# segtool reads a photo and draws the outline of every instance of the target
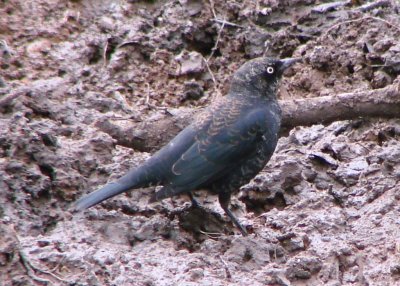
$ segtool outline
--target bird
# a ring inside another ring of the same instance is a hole
[[[218,195],[219,204],[225,213],[239,230],[243,236],[247,236],[247,231],[231,211],[230,206],[231,195],[253,179],[264,167],[271,157],[277,145],[281,121],[281,110],[277,100],[277,92],[279,80],[286,69],[301,59],[291,58],[281,59],[266,57],[261,57],[246,61],[234,74],[231,80],[229,90],[225,96],[220,96],[213,102],[173,139],[142,164],[129,170],[125,175],[76,201],[73,208],[77,211],[81,211],[129,190],[158,185],[162,188],[152,194],[149,203],[155,202],[181,194],[188,194],[194,206],[199,206],[191,191],[206,190]]]

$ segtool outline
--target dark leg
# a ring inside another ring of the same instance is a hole
[[[192,205],[192,207],[200,207],[199,203],[198,202],[194,197],[192,193],[193,192],[189,192],[187,193],[191,201]]]
[[[247,232],[245,228],[242,226],[234,215],[229,208],[231,195],[230,193],[219,193],[219,202],[222,208],[231,220],[241,232],[243,236],[247,236]]]

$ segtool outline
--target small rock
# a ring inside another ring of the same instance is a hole
[[[382,220],[382,215],[380,214],[374,214],[370,216],[371,222],[375,224],[377,226],[379,226]]]
[[[86,103],[89,108],[93,108],[103,113],[113,110],[114,111],[122,108],[122,107],[121,103],[116,100],[109,98],[98,92],[90,92],[92,91],[85,93],[85,99]]]
[[[262,56],[264,51],[265,51],[265,45],[268,41],[268,39],[272,36],[266,32],[262,30],[256,29],[248,32],[245,36],[245,54],[250,58],[254,58],[260,56]]]
[[[289,261],[288,263],[289,267],[286,271],[286,275],[289,279],[290,280],[305,279],[309,279],[313,275],[319,272],[322,268],[322,263],[320,259],[315,257],[295,257],[295,258]]]
[[[50,245],[50,241],[46,240],[38,240],[37,242],[39,247],[44,247]]]
[[[309,160],[310,158],[311,162],[315,162],[320,164],[322,165],[326,165],[334,169],[337,169],[338,165],[338,162],[330,156],[321,152],[313,152],[307,156]]]
[[[305,250],[305,247],[303,239],[298,237],[296,237],[284,241],[282,242],[282,246],[289,252],[293,252],[303,250]]]
[[[234,262],[239,264],[250,263],[254,266],[263,267],[261,266],[266,265],[272,260],[271,255],[277,247],[273,245],[271,246],[263,242],[262,244],[257,238],[244,238],[240,237],[240,238],[235,239],[229,249],[225,252],[224,257],[227,261]]]
[[[43,56],[43,53],[46,53],[50,51],[52,44],[49,40],[45,39],[38,39],[34,41],[27,45],[26,50],[28,56],[32,58],[38,58]]]
[[[267,285],[286,286],[290,286],[292,285],[290,281],[286,278],[282,270],[274,269],[268,269],[265,274],[265,284]]]
[[[93,256],[94,261],[99,264],[104,266],[105,265],[110,265],[114,264],[116,258],[115,258],[114,254],[104,249],[101,249],[97,251]]]
[[[307,181],[313,183],[317,176],[317,172],[316,172],[312,169],[308,168],[304,168],[302,171],[302,175]]]
[[[347,164],[339,166],[335,173],[335,176],[337,180],[346,186],[351,186],[357,183],[360,174],[368,168],[368,164],[366,160],[363,158],[359,158],[358,160],[354,160]]]
[[[385,72],[381,70],[379,70],[375,72],[373,78],[371,82],[372,87],[375,89],[382,88],[392,83],[392,78]]]
[[[386,148],[382,149],[382,150],[378,155],[379,158],[387,162],[396,164],[400,162],[400,143],[397,141],[393,140],[387,144]]]
[[[388,38],[384,38],[376,42],[373,46],[373,50],[376,52],[384,52],[388,50],[393,44],[393,39]]]
[[[309,60],[310,63],[313,68],[323,71],[327,69],[333,61],[332,60],[329,52],[327,52],[325,48],[321,46],[316,46],[312,52],[310,53]]]
[[[393,275],[391,276],[395,276],[396,274],[396,276],[400,275],[400,264],[395,265],[390,267],[390,273]]]
[[[323,130],[323,125],[314,125],[313,127],[307,128],[300,127],[295,129],[291,131],[289,137],[292,142],[296,144],[306,145],[316,141],[320,138],[321,138],[321,134]]]
[[[225,223],[222,218],[218,214],[210,212],[206,209],[201,207],[189,207],[183,211],[178,213],[179,223],[180,226],[187,231],[196,233],[198,234],[203,232],[216,233],[221,233],[228,232]]]
[[[196,269],[192,269],[189,271],[190,279],[193,281],[195,281],[200,279],[204,277],[204,270],[200,268],[194,268]]]
[[[202,55],[200,53],[193,51],[189,53],[187,51],[183,51],[182,53],[178,55],[175,59],[180,65],[178,72],[179,75],[195,74],[202,73],[204,70],[205,66]]]
[[[184,99],[187,100],[197,100],[201,98],[204,94],[204,92],[203,88],[198,82],[194,81],[188,81],[184,83]]]
[[[115,28],[115,24],[113,19],[109,17],[104,16],[99,20],[98,24],[101,30],[105,32],[114,30]]]
[[[132,245],[137,241],[154,240],[161,236],[166,237],[170,236],[172,229],[171,222],[168,218],[153,217],[152,219],[144,223],[138,231],[134,231],[133,233],[129,235],[128,239]]]
[[[191,16],[194,16],[200,13],[204,8],[203,6],[204,6],[202,1],[192,1],[180,0],[181,5],[184,5],[188,14]]]

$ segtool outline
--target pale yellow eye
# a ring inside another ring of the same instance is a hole
[[[267,73],[271,74],[274,73],[274,68],[272,67],[267,67]]]

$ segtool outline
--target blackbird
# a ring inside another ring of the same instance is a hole
[[[243,235],[248,234],[246,230],[239,222],[229,208],[231,194],[247,183],[261,171],[272,155],[277,144],[281,118],[281,111],[276,98],[278,80],[280,79],[284,70],[299,60],[295,58],[279,59],[261,57],[249,61],[242,65],[235,73],[231,82],[228,94],[217,99],[188,126],[166,145],[140,166],[132,169],[126,174],[117,180],[107,184],[100,189],[85,196],[77,201],[74,206],[76,210],[83,210],[128,190],[158,185],[164,186],[152,195],[150,202],[159,201],[163,199],[184,193],[189,195],[193,203],[197,204],[190,191],[199,190],[208,190],[218,195],[220,205],[231,220],[239,229]]]

